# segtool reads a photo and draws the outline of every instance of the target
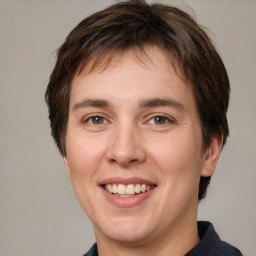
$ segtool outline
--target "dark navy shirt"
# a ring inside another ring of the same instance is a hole
[[[219,237],[214,229],[212,224],[209,222],[203,221],[199,221],[198,224],[198,229],[200,240],[201,240],[192,250],[188,252],[185,256],[242,256],[242,253],[236,248],[232,246],[225,242],[221,241]],[[96,242],[91,248],[84,256],[98,256],[97,246]]]

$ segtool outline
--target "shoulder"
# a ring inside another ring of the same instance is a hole
[[[242,256],[242,252],[241,254],[240,250],[233,246],[223,241],[220,241],[219,245],[216,249],[216,251],[218,251],[221,253],[218,255],[222,256],[226,255],[235,256]]]
[[[235,247],[221,240],[217,233],[216,232],[213,226],[210,222],[203,221],[199,221],[198,224],[198,231],[201,242],[195,246],[191,251],[186,254],[186,256],[198,256],[202,255],[207,256],[242,256],[242,253]]]
[[[97,244],[95,243],[86,254],[82,255],[85,256],[98,256]]]

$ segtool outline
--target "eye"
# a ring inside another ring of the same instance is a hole
[[[160,125],[164,125],[169,123],[173,123],[173,121],[171,119],[164,116],[159,115],[157,116],[152,117],[149,121],[150,124]]]
[[[99,125],[104,124],[107,122],[105,118],[100,116],[92,116],[88,118],[83,122],[95,125]]]

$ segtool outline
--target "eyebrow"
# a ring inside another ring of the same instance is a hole
[[[178,109],[179,110],[185,111],[185,109],[184,105],[180,103],[173,99],[167,98],[168,99],[160,98],[149,98],[151,99],[141,100],[139,102],[139,108],[147,108],[161,106],[167,106]],[[112,106],[108,101],[100,99],[83,99],[75,104],[72,109],[72,112],[78,110],[79,108],[92,107],[109,108],[113,107]]]
[[[80,108],[90,107],[94,107],[109,108],[111,107],[111,105],[108,101],[99,99],[84,99],[78,102],[73,106],[72,111],[75,111]]]
[[[142,108],[154,107],[161,106],[166,106],[178,109],[179,110],[185,111],[185,109],[184,105],[180,103],[173,99],[169,98],[150,98],[152,99],[141,100],[139,103],[139,107]]]

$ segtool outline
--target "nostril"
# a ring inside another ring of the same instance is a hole
[[[128,160],[122,159],[124,160],[118,159],[119,160],[112,158],[110,159],[110,163],[117,163],[123,166],[126,166],[137,162],[138,160],[139,159],[134,159]]]
[[[111,164],[112,163],[115,163],[117,161],[114,159],[110,159]]]

